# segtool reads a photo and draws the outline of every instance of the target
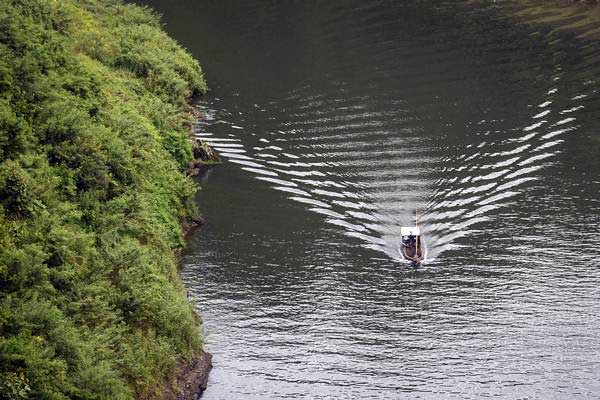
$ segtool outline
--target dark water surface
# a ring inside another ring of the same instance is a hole
[[[568,38],[557,40],[500,19],[495,11],[435,2],[363,2],[183,1],[145,0],[163,14],[167,29],[201,61],[212,91],[203,103],[207,119],[196,132],[219,150],[228,162],[210,172],[199,200],[208,225],[192,238],[184,259],[183,277],[204,319],[207,349],[214,354],[214,365],[205,399],[336,398],[598,398],[600,394],[600,147],[599,53],[596,48]],[[428,247],[428,261],[416,273],[398,258],[399,227],[412,223],[418,207]]]

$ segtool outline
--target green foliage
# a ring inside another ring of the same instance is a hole
[[[202,347],[197,318],[185,297],[177,272],[177,260],[173,252],[183,245],[182,221],[197,214],[193,201],[196,186],[184,173],[193,155],[187,133],[190,121],[187,98],[207,89],[198,63],[161,30],[157,16],[147,9],[112,0],[9,0],[0,2],[0,399],[127,399],[135,397],[152,398],[180,359],[189,358]]]
[[[1,374],[0,375],[0,392],[4,398],[12,400],[27,400],[31,391],[29,384],[23,373],[6,372]]]

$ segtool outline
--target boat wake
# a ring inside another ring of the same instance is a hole
[[[406,101],[391,99],[374,107],[366,96],[351,96],[346,84],[338,82],[323,95],[310,86],[302,87],[290,93],[288,97],[263,106],[254,104],[255,115],[248,119],[236,112],[220,109],[217,99],[201,105],[205,117],[196,130],[197,136],[209,143],[227,160],[310,211],[322,215],[326,222],[340,229],[349,237],[357,238],[364,247],[384,254],[394,260],[403,260],[398,248],[401,237],[401,227],[412,224],[414,210],[419,209],[422,214],[420,221],[428,262],[435,260],[445,251],[465,245],[461,238],[468,236],[496,216],[499,209],[509,210],[524,199],[518,196],[540,179],[540,170],[553,165],[566,137],[579,127],[574,112],[584,107],[581,102],[587,95],[574,96],[567,103],[558,101],[558,82],[561,78],[559,73],[537,105],[525,111],[531,115],[524,124],[515,126],[505,119],[485,119],[467,123],[464,129],[467,144],[453,144],[451,148],[443,148],[443,132],[428,133],[422,120]],[[286,114],[285,121],[274,118]]]

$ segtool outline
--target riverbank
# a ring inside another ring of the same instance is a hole
[[[164,380],[158,398],[161,400],[195,400],[199,398],[206,389],[210,370],[212,369],[212,354],[202,351],[199,354],[190,360],[179,364],[174,374]]]
[[[7,398],[109,398],[113,399],[194,397],[201,391],[210,367],[210,356],[203,351],[200,320],[187,298],[178,273],[178,252],[185,244],[184,225],[197,223],[200,215],[194,200],[197,187],[188,172],[198,157],[188,135],[194,119],[188,99],[207,90],[199,64],[161,29],[159,18],[147,8],[105,0],[47,2],[33,0],[26,2],[6,2],[0,5],[0,20],[4,21],[0,43],[0,262],[0,393]]]
[[[500,2],[484,0],[470,0],[469,3],[490,7],[500,10],[503,15],[520,24],[528,24],[546,36],[558,34],[570,34],[580,39],[595,40],[600,38],[600,7],[596,0],[557,0],[551,1],[529,0],[512,0]]]

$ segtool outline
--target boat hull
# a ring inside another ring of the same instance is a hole
[[[422,247],[417,250],[415,246],[410,246],[400,245],[400,252],[403,258],[414,263],[419,263],[425,259],[425,253]]]

